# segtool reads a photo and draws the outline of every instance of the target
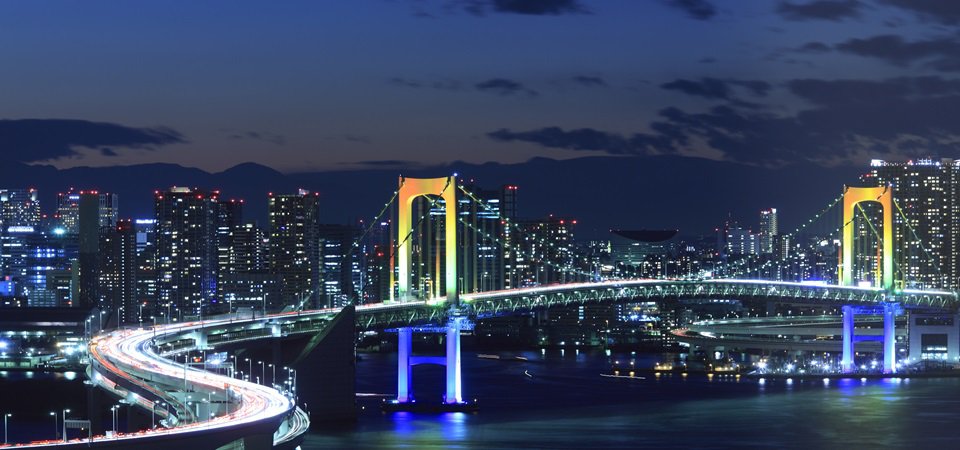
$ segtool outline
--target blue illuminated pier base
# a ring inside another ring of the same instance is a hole
[[[461,330],[470,329],[471,325],[466,317],[454,317],[443,327],[404,327],[398,329],[398,361],[397,398],[395,402],[384,406],[392,410],[421,409],[433,409],[446,411],[475,409],[475,405],[463,401],[462,382],[461,353]],[[414,396],[412,385],[412,367],[421,364],[445,365],[445,373],[446,388],[442,406],[430,405],[417,405]],[[445,333],[445,356],[412,356],[412,337],[414,332],[431,333]]]
[[[864,307],[847,305],[842,307],[842,357],[841,364],[843,373],[853,373],[856,368],[854,358],[854,346],[855,342],[872,341],[881,341],[883,352],[883,374],[896,374],[896,346],[895,321],[900,309],[899,303],[883,303],[882,308]],[[855,314],[883,314],[883,336],[856,336],[854,324]]]

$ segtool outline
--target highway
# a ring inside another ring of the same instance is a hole
[[[134,402],[148,411],[155,409],[155,404],[162,401],[173,406],[180,420],[171,419],[164,408],[156,407],[159,418],[168,418],[167,427],[159,426],[155,429],[107,436],[95,436],[91,439],[74,439],[66,444],[62,441],[41,441],[17,445],[18,448],[71,447],[73,443],[82,446],[121,448],[134,446],[136,441],[147,443],[153,440],[169,442],[169,436],[183,436],[188,443],[191,437],[203,435],[242,436],[250,429],[263,434],[263,424],[271,424],[270,435],[294,409],[294,404],[288,396],[273,388],[189,367],[158,355],[151,346],[151,341],[156,337],[185,334],[203,327],[215,327],[232,321],[222,320],[156,326],[152,328],[118,330],[100,335],[91,340],[88,347],[92,365],[94,382],[115,393],[126,393],[125,400]],[[181,392],[185,382],[189,390],[203,397],[212,396],[230,399],[213,417],[197,417],[187,405],[183,395],[158,388],[157,384],[180,386]],[[289,441],[293,433],[303,433],[309,423],[301,411],[296,412],[293,426],[281,437],[281,441]]]

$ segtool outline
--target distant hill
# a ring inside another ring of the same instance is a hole
[[[518,207],[522,216],[535,217],[551,213],[579,219],[579,235],[591,237],[605,235],[610,228],[635,229],[678,229],[685,235],[709,232],[729,215],[749,226],[757,223],[760,208],[779,207],[781,228],[787,230],[814,214],[841,191],[843,184],[855,183],[863,168],[827,168],[806,164],[771,169],[693,158],[662,156],[641,158],[589,157],[566,160],[539,158],[515,164],[457,162],[449,165],[405,170],[385,168],[284,174],[260,164],[245,163],[216,174],[172,164],[154,164],[92,168],[87,167],[59,170],[50,166],[9,163],[4,169],[0,187],[38,187],[44,212],[53,212],[56,194],[71,186],[84,189],[94,188],[120,194],[121,217],[152,217],[152,191],[176,185],[222,190],[222,197],[246,199],[246,219],[265,223],[268,192],[292,192],[299,188],[320,192],[324,222],[340,223],[374,215],[396,187],[398,175],[430,177],[442,176],[455,172],[485,187],[519,184]]]

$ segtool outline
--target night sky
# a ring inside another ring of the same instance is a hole
[[[828,167],[865,167],[870,158],[897,159],[924,156],[956,156],[960,134],[960,2],[931,0],[734,1],[730,0],[387,0],[253,2],[234,1],[126,2],[33,1],[0,3],[0,153],[8,160],[66,168],[167,162],[217,172],[248,160],[288,173],[372,168],[406,170],[459,162],[521,163],[535,157],[562,159],[593,156],[639,159],[668,155],[774,168],[801,164]]]

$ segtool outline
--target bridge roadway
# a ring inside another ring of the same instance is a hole
[[[838,316],[786,316],[774,317],[712,320],[693,323],[689,327],[673,330],[672,333],[678,342],[704,348],[711,348],[800,351],[823,352],[840,352],[842,348],[842,319]],[[857,324],[869,323],[880,324],[875,328],[862,328],[857,331],[858,336],[883,337],[882,317],[858,317]],[[877,352],[881,351],[880,341],[866,341],[857,344],[859,350]],[[907,334],[906,329],[896,329],[896,335],[904,336]]]
[[[98,336],[89,343],[92,378],[100,386],[147,410],[155,410],[165,421],[165,427],[110,437],[98,437],[92,440],[74,440],[67,443],[49,441],[33,443],[28,447],[75,447],[126,448],[137,444],[142,450],[194,443],[190,448],[213,448],[244,440],[248,448],[268,448],[288,442],[292,434],[305,431],[306,416],[295,407],[289,397],[276,389],[184,366],[169,357],[188,350],[203,349],[229,342],[282,337],[300,333],[316,333],[340,311],[336,308],[282,313],[247,319],[231,318],[115,331]],[[882,289],[754,280],[661,280],[639,279],[560,284],[461,295],[463,310],[452,312],[481,318],[564,305],[604,302],[680,299],[753,299],[839,305],[853,304],[871,305],[894,300],[908,308],[955,309],[959,301],[954,292],[907,290],[890,293]],[[356,307],[357,329],[373,329],[426,323],[443,324],[451,313],[444,298],[362,305]],[[226,400],[218,406],[207,405],[205,414],[197,414],[184,391]],[[173,406],[173,412],[162,411],[155,406],[161,401]],[[274,431],[281,428],[288,430],[283,437],[274,436]]]

